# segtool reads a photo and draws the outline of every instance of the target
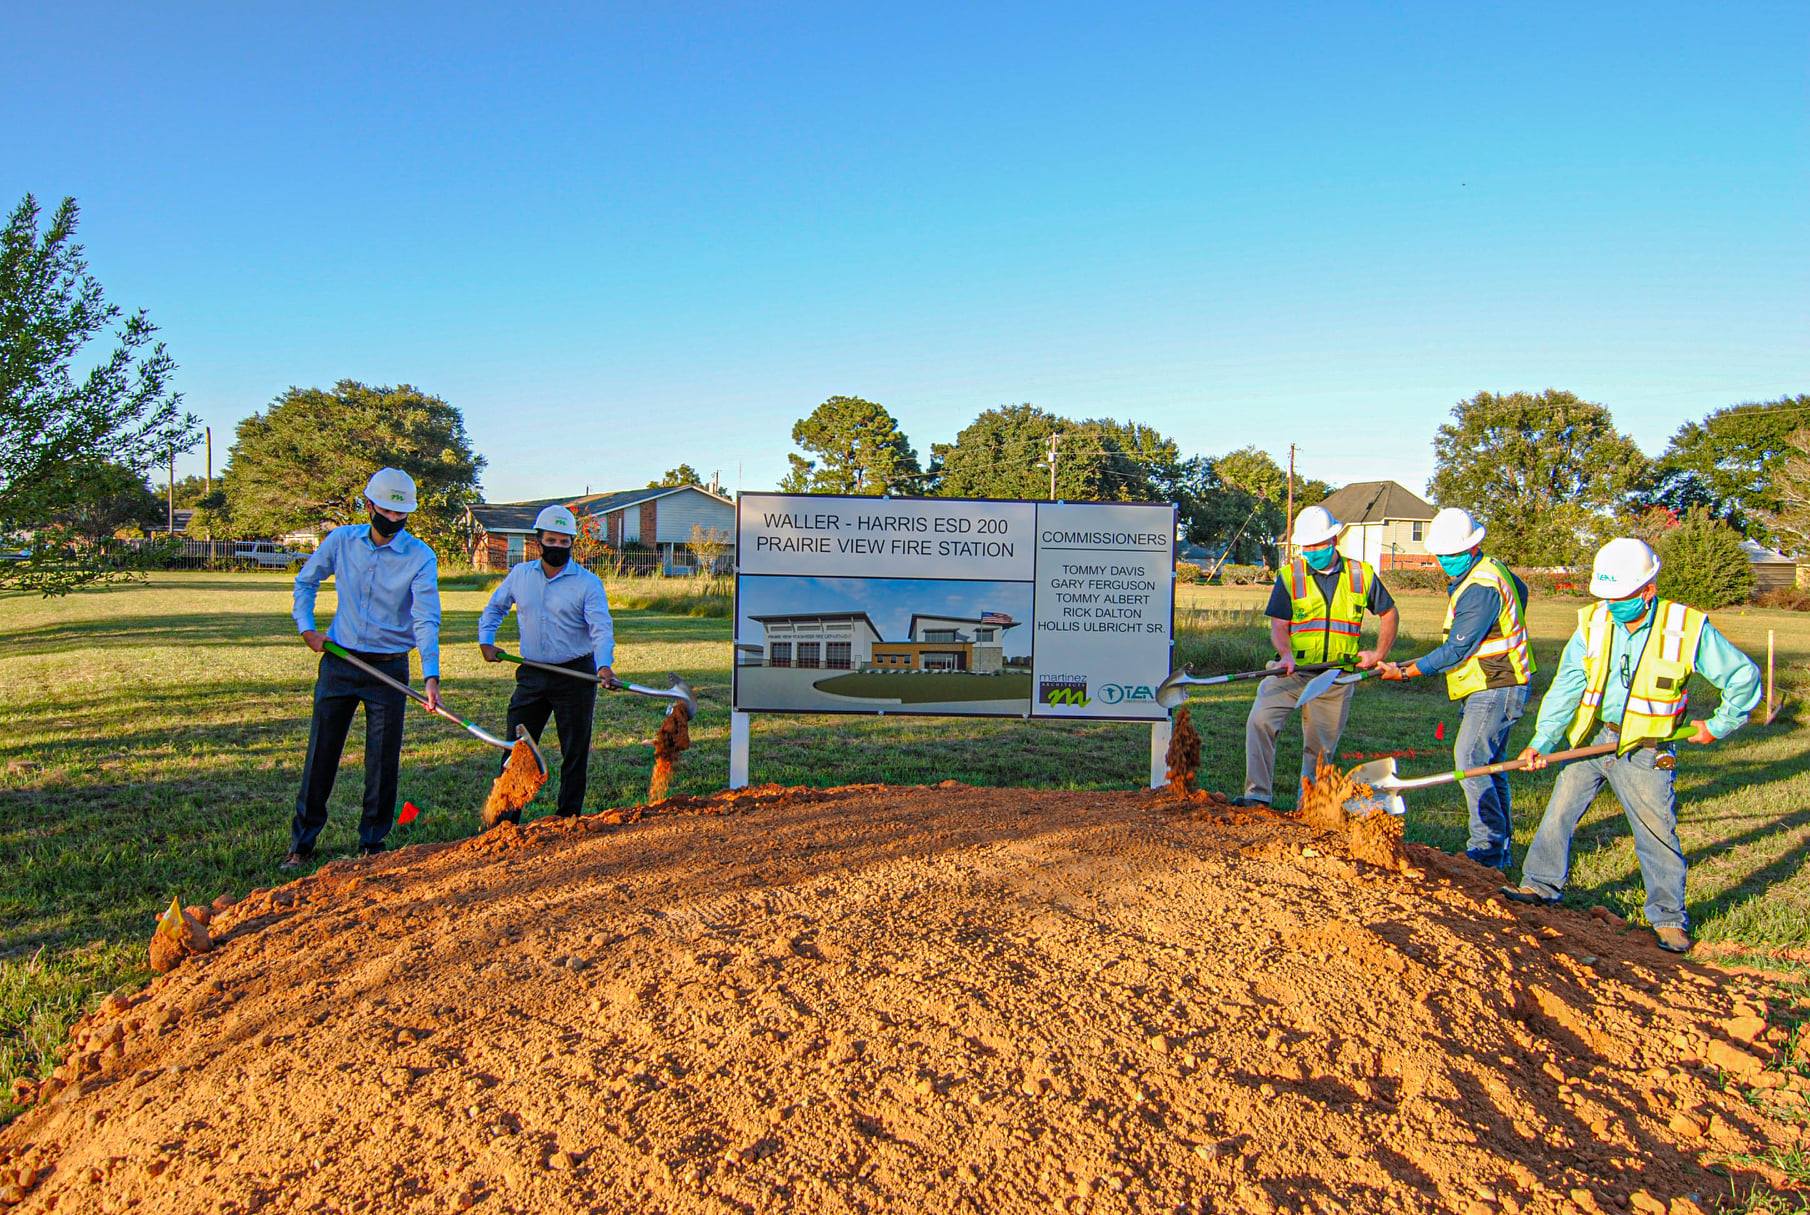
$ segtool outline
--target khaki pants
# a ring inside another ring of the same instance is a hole
[[[1269,804],[1272,800],[1277,733],[1294,709],[1300,694],[1313,675],[1272,675],[1259,682],[1257,695],[1247,718],[1245,798]],[[1302,775],[1311,779],[1319,762],[1333,761],[1348,715],[1356,684],[1334,684],[1301,711],[1303,736]]]

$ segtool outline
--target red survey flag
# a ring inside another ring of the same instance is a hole
[[[406,801],[398,818],[399,825],[407,825],[413,822],[419,815],[419,808],[411,801]]]

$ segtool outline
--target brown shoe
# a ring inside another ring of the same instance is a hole
[[[280,870],[295,870],[301,868],[305,862],[306,858],[300,852],[290,851],[279,865]]]
[[[1676,954],[1687,954],[1693,948],[1693,940],[1683,928],[1675,926],[1655,927],[1655,935],[1660,948]]]
[[[1517,903],[1539,906],[1553,906],[1558,904],[1558,899],[1550,898],[1530,886],[1510,886],[1506,885],[1499,888],[1499,893],[1507,899]]]

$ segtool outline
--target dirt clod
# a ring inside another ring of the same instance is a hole
[[[1743,1164],[1793,1132],[1689,1059],[1765,993],[1576,912],[1504,909],[1477,865],[1408,844],[1419,878],[1349,863],[1343,831],[1320,831],[1293,816],[1136,792],[864,787],[672,797],[624,815],[537,820],[453,844],[416,845],[254,894],[214,916],[212,954],[81,1020],[36,1104],[0,1131],[0,1167],[32,1169],[26,1210],[180,1212],[293,1206],[304,1210],[921,1211],[963,1209],[1018,1215],[1066,1209],[1177,1211],[1516,1212],[1690,1210],[1688,1195],[1746,1191],[1759,1175]],[[1606,964],[1585,986],[1574,956],[1585,949]]]
[[[1185,796],[1194,793],[1202,752],[1202,741],[1192,722],[1188,707],[1184,704],[1175,713],[1172,726],[1171,737],[1166,753],[1166,776],[1169,791],[1176,796]]]
[[[509,816],[516,815],[529,804],[546,782],[547,776],[541,769],[526,739],[518,739],[511,749],[504,769],[493,784],[482,811],[482,825],[487,829]]]
[[[647,797],[649,803],[664,801],[668,796],[671,778],[678,758],[691,745],[688,727],[689,714],[683,705],[675,702],[664,718],[654,740],[655,762],[650,779]]]
[[[178,900],[172,900],[171,906],[160,918],[149,945],[149,958],[152,969],[158,973],[166,973],[180,964],[187,957],[211,950],[212,942],[207,921],[197,914],[199,908],[183,908]]]

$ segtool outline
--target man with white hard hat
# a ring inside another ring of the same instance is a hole
[[[1294,522],[1291,539],[1298,553],[1276,580],[1267,608],[1278,672],[1261,681],[1246,724],[1246,777],[1240,805],[1270,804],[1273,793],[1276,736],[1311,678],[1296,671],[1297,665],[1329,663],[1369,668],[1385,659],[1394,641],[1400,617],[1391,597],[1370,564],[1341,556],[1336,545],[1344,526],[1323,507],[1303,508]],[[1320,762],[1332,760],[1349,714],[1353,685],[1334,685],[1300,711],[1303,737],[1302,775],[1312,779]],[[1364,612],[1379,617],[1376,648],[1359,649]]]
[[[1486,530],[1467,510],[1450,507],[1438,511],[1427,529],[1426,542],[1448,581],[1443,644],[1408,664],[1384,664],[1383,679],[1397,680],[1444,673],[1448,697],[1464,706],[1453,749],[1455,767],[1465,770],[1504,760],[1510,731],[1523,714],[1536,667],[1526,627],[1527,587],[1504,563],[1481,550]],[[1479,863],[1506,872],[1511,856],[1513,827],[1509,782],[1504,775],[1471,778],[1462,782],[1470,817],[1466,855]]]
[[[1672,737],[1687,722],[1687,680],[1698,673],[1719,690],[1720,702],[1710,718],[1690,721],[1689,742],[1707,745],[1741,727],[1760,700],[1763,687],[1757,666],[1723,637],[1702,611],[1659,597],[1655,584],[1661,563],[1645,541],[1618,537],[1602,547],[1594,558],[1591,591],[1599,602],[1579,611],[1579,623],[1539,709],[1535,735],[1520,757],[1537,770],[1562,739],[1572,748],[1615,742],[1615,753],[1573,762],[1561,769],[1543,819],[1524,860],[1522,885],[1502,888],[1508,898],[1533,904],[1557,902],[1567,882],[1570,841],[1577,824],[1605,782],[1614,790],[1630,825],[1646,891],[1645,913],[1662,949],[1682,954],[1691,948],[1685,904],[1686,862],[1677,836]]]
[[[290,849],[281,868],[298,868],[311,856],[327,818],[327,807],[352,717],[362,702],[366,717],[365,779],[359,837],[364,855],[382,851],[394,818],[406,702],[404,695],[323,648],[328,639],[401,683],[409,682],[409,650],[418,648],[429,705],[439,705],[438,635],[441,615],[435,552],[405,530],[408,516],[417,509],[416,483],[403,469],[380,468],[369,480],[363,495],[369,522],[333,528],[295,577],[292,615],[305,643],[321,656],[315,689],[310,738],[292,826]],[[333,619],[324,635],[316,627],[314,607],[320,584],[331,575],[338,597]]]
[[[514,605],[520,634],[520,656],[529,661],[560,666],[600,679],[606,686],[613,683],[613,626],[603,585],[594,573],[570,560],[579,525],[570,508],[555,504],[542,509],[535,520],[540,555],[515,565],[482,610],[477,635],[485,662],[500,662],[495,644],[501,624]],[[516,688],[510,700],[505,737],[514,737],[517,725],[525,725],[537,743],[550,715],[556,719],[562,762],[556,812],[567,817],[581,813],[586,787],[597,683],[526,666],[516,667]],[[504,816],[519,821],[519,811]]]

